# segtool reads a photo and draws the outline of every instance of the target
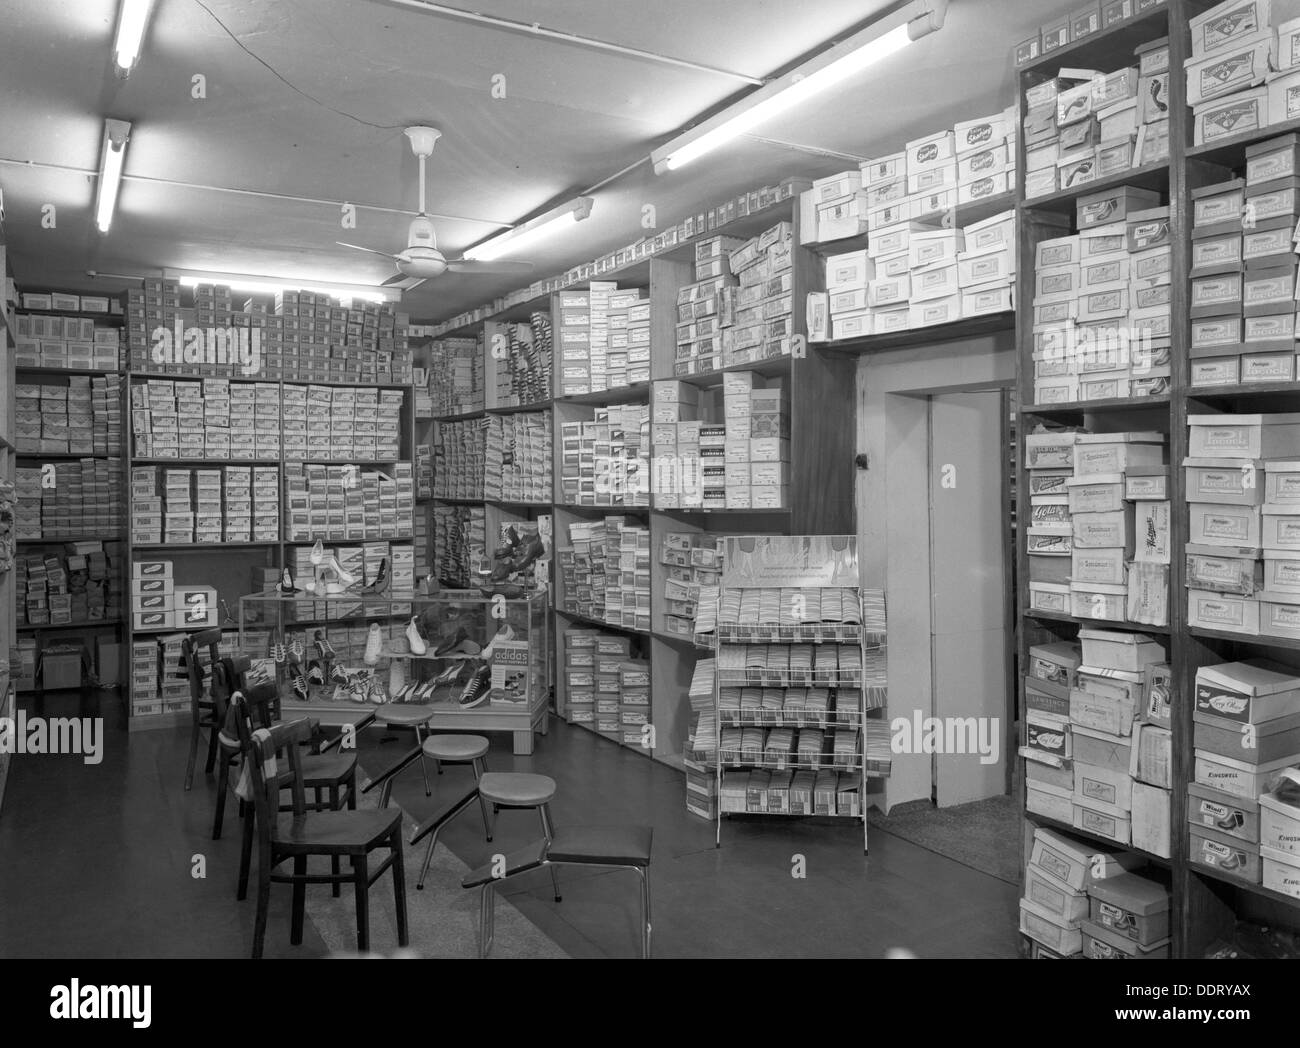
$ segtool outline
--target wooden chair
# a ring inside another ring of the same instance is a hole
[[[204,683],[205,671],[199,660],[201,649],[209,648],[208,670],[219,661],[220,628],[211,628],[185,637],[182,646],[186,675],[190,683],[192,724],[189,755],[184,787],[187,792],[191,789],[198,752],[204,728],[210,731],[205,772],[212,773],[218,754],[218,734],[222,725],[215,702],[205,691]]]
[[[399,946],[408,946],[408,932],[400,809],[384,810],[307,812],[300,746],[312,738],[308,722],[301,720],[249,731],[251,720],[243,693],[236,693],[237,724],[250,775],[257,825],[259,860],[258,897],[252,957],[262,957],[272,881],[293,885],[291,944],[301,945],[304,927],[306,886],[311,883],[353,882],[356,898],[358,950],[369,949],[369,887],[391,866],[393,873]],[[308,861],[310,856],[348,857],[352,870],[345,874],[309,874]],[[286,818],[279,813],[280,795],[284,787],[292,790],[292,813]],[[386,847],[389,853],[372,872],[369,865],[370,852]],[[275,868],[292,859],[293,873],[277,873]]]

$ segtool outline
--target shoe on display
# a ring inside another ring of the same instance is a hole
[[[491,660],[495,652],[495,647],[498,641],[505,642],[515,639],[515,634],[512,627],[504,623],[485,648],[481,651],[481,657],[486,660]]]
[[[314,633],[314,643],[318,652],[323,659],[329,660],[333,660],[337,658],[337,653],[324,634],[322,630],[317,629]]]
[[[294,661],[301,664],[305,657],[305,649],[300,637],[296,635],[289,646],[289,651]]]
[[[512,573],[518,573],[528,568],[545,553],[545,545],[540,534],[534,534],[523,544],[522,548],[512,561]]]
[[[357,577],[343,568],[339,562],[336,555],[331,554],[327,562],[327,566],[335,575],[338,581],[345,588],[354,584],[358,581]]]
[[[335,663],[330,674],[330,679],[342,685],[346,685],[349,680],[348,674],[339,663]]]
[[[325,684],[325,676],[319,662],[314,660],[309,664],[306,676],[310,683],[321,684]]]
[[[473,672],[458,700],[459,707],[463,709],[470,709],[478,706],[488,699],[490,693],[491,667],[485,664]]]
[[[518,599],[524,596],[524,587],[516,583],[503,582],[497,581],[479,587],[479,592],[484,596],[490,597],[495,596],[502,596],[508,599]]]
[[[423,656],[427,651],[427,646],[419,631],[417,624],[417,617],[413,616],[406,630],[406,635],[412,655]]]
[[[370,703],[377,705],[382,705],[388,703],[390,699],[389,693],[387,693],[376,675],[372,675],[367,686],[367,697]]]
[[[512,526],[507,529],[505,540],[505,544],[497,548],[493,554],[495,559],[502,559],[514,556],[521,544],[521,540],[515,528]]]
[[[369,629],[363,659],[366,664],[372,666],[378,663],[383,649],[383,636],[378,623],[372,623]]]
[[[481,646],[469,638],[467,632],[464,627],[460,627],[452,636],[445,638],[434,651],[434,656],[442,656],[454,654],[477,655],[481,652]]]
[[[444,685],[454,683],[464,668],[465,663],[461,660],[457,660],[449,663],[450,664],[432,678],[432,682],[435,687]]]
[[[349,693],[343,682],[335,685],[332,695],[332,700],[341,702],[346,701],[349,697]]]
[[[362,592],[377,595],[387,593],[390,587],[391,577],[388,557],[383,557],[376,579],[368,585],[364,586]]]
[[[292,574],[287,566],[282,569],[281,580],[277,587],[277,592],[282,595],[295,595],[301,591],[294,584]]]
[[[310,563],[315,566],[319,566],[325,563],[325,552],[322,540],[318,538],[310,551]]]
[[[308,685],[305,677],[301,673],[297,673],[293,679],[293,691],[295,696],[301,701],[306,702],[309,695]]]
[[[272,645],[271,652],[271,656],[274,661],[279,664],[283,664],[286,660],[287,656],[286,648],[283,642],[278,641]]]
[[[397,697],[404,691],[407,682],[404,667],[402,660],[394,658],[390,660],[388,679],[388,693],[396,701]]]

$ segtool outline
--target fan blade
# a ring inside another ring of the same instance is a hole
[[[400,274],[398,274],[385,280],[381,286],[388,287],[396,287],[404,291],[416,288],[425,282],[427,278],[410,277]]]
[[[340,242],[335,242],[339,246],[343,246],[349,248],[379,255],[383,257],[395,260],[400,260],[400,256],[357,245]]]
[[[464,259],[447,262],[448,271],[485,275],[498,274],[512,275],[530,273],[533,268],[533,263],[529,262],[500,260],[496,261],[479,261]]]

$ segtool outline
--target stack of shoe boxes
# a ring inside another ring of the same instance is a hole
[[[1190,415],[1189,457],[1184,463],[1187,480],[1189,527],[1187,553],[1188,625],[1256,636],[1300,639],[1300,414],[1233,415]]]
[[[552,475],[553,461],[550,414],[545,412],[518,412],[505,415],[488,416],[485,443],[485,470],[483,494],[486,499],[514,503],[549,503],[552,497]]]
[[[793,266],[794,252],[793,229],[789,222],[780,222],[729,253],[727,257],[730,272],[736,275],[740,285],[735,292],[731,326],[722,329],[722,366],[727,367],[790,354],[793,334]],[[708,368],[688,369],[684,371],[679,367],[675,373],[698,373]]]
[[[1293,668],[1258,659],[1253,660],[1201,667],[1197,672],[1194,712],[1194,777],[1189,785],[1190,859],[1194,864],[1212,867],[1230,877],[1300,897],[1300,865],[1295,802],[1276,795],[1282,785],[1293,790],[1296,785],[1283,774],[1300,760],[1300,679]]]
[[[477,342],[480,358],[490,354],[495,362],[495,407],[507,407],[540,404],[552,397],[552,365],[553,351],[550,313],[538,311],[531,314],[529,322],[516,324],[489,324]],[[570,342],[568,348],[575,368],[589,360],[589,314],[586,293],[582,293],[580,306],[561,311],[569,314],[571,335],[581,329],[587,333],[580,344]],[[576,370],[569,377],[574,379]]]
[[[219,598],[216,588],[206,586],[184,585],[176,582],[171,560],[136,560],[132,565],[131,598],[132,625],[135,632],[153,632],[170,629],[206,628],[218,625]],[[179,646],[176,653],[179,658]]]
[[[43,467],[21,467],[16,470],[15,487],[17,498],[15,528],[18,539],[54,539],[98,536],[123,531],[125,519],[124,477],[121,458],[50,463]]]
[[[285,291],[276,294],[273,305],[274,315],[265,318],[267,324],[279,319],[281,332],[281,371],[285,379],[315,381],[399,384],[411,382],[411,356],[407,348],[407,317],[397,313],[392,303],[364,303],[349,309],[324,294]]]
[[[1024,894],[1020,902],[1020,929],[1034,944],[1033,956],[1055,958],[1076,956],[1083,953],[1083,925],[1090,913],[1089,889],[1099,882],[1123,876],[1127,871],[1142,865],[1142,859],[1134,853],[1120,852],[1113,854],[1098,851],[1097,846],[1043,827],[1034,831],[1030,860],[1025,869]]]
[[[1295,317],[1296,261],[1291,235],[1300,214],[1300,165],[1300,141],[1294,134],[1247,147],[1246,178],[1193,190],[1192,381],[1193,386],[1293,380],[1296,375]]]
[[[1029,606],[1032,611],[1069,615],[1071,611],[1070,577],[1073,546],[1067,483],[1074,473],[1074,447],[1077,434],[1072,431],[1049,432],[1026,434],[1024,455],[1028,478],[1031,514],[1026,531],[1029,574]]]
[[[481,500],[484,496],[484,483],[486,472],[486,453],[487,423],[481,420],[439,424],[435,426],[433,450],[433,498],[438,499],[472,499]]]
[[[1168,81],[1169,48],[1167,38],[1147,42],[1134,50],[1135,64],[1108,71],[1063,68],[1058,76],[1026,89],[1023,132],[1026,146],[1025,197],[1030,198],[1078,188],[1097,179],[1111,177],[1128,169],[1164,162],[1168,160]]]
[[[595,409],[592,422],[565,422],[561,426],[562,453],[561,502],[570,505],[603,506],[650,505],[650,466],[649,423],[651,413],[649,404],[624,404]]]
[[[646,631],[650,630],[650,531],[619,515],[611,515],[600,521],[571,523],[568,528],[567,543],[558,550],[563,592],[563,610],[617,626]]]
[[[418,444],[415,448],[415,462],[416,496],[417,500],[427,500],[433,497],[433,444]]]
[[[228,467],[192,470],[139,466],[132,468],[132,538],[134,543],[214,544],[224,542],[278,542],[280,535],[280,492],[278,467]]]
[[[593,389],[591,339],[591,296],[589,291],[563,291],[558,294],[559,318],[558,332],[560,377],[559,392],[560,396],[590,393]]]
[[[700,478],[701,391],[693,385],[673,380],[663,380],[653,383],[651,408],[652,486],[656,507],[662,509],[703,506]]]
[[[1071,537],[1070,584],[1070,614],[1080,618],[1104,619],[1162,626],[1168,624],[1168,583],[1171,546],[1171,506],[1162,489],[1167,438],[1158,432],[1075,434],[1072,475],[1065,482]],[[1132,484],[1126,473],[1133,469]]]
[[[397,462],[401,456],[401,433],[400,412],[405,397],[401,391],[358,387],[298,386],[286,384],[283,388],[285,429],[285,458],[313,461],[374,462]],[[305,419],[305,433],[296,425],[289,427],[291,417],[297,423]]]
[[[788,392],[779,378],[767,379],[753,372],[735,372],[724,375],[723,400],[725,435],[718,449],[714,436],[701,432],[701,465],[703,504],[705,508],[750,509],[775,509],[787,506],[790,456]]]
[[[20,451],[42,453],[107,454],[118,451],[121,435],[120,381],[117,375],[104,378],[85,376],[70,376],[66,385],[16,383],[14,415],[15,442]]]
[[[190,708],[190,686],[183,674],[183,643],[187,633],[171,633],[157,639],[160,652],[160,713],[183,713]],[[186,624],[180,620],[185,613],[178,609],[176,627]]]
[[[161,714],[161,702],[159,660],[160,656],[158,642],[153,639],[133,641],[129,685],[132,717]]]
[[[433,416],[457,415],[482,410],[485,405],[484,355],[476,338],[450,338],[431,342],[429,347],[428,388],[433,400]]]
[[[434,574],[443,584],[454,587],[469,587],[473,573],[487,556],[487,545],[485,512],[481,506],[435,505],[433,510],[432,547],[435,553]]]
[[[182,333],[187,325],[181,318],[181,290],[179,280],[164,278],[146,278],[143,289],[129,289],[127,305],[127,340],[130,356],[131,371],[179,373],[181,365],[170,361],[155,359],[154,348],[160,341],[154,337],[162,328],[172,339],[179,322]]]
[[[631,747],[644,747],[647,739],[646,729],[650,723],[649,662],[633,656],[630,637],[588,629],[570,629],[565,635],[566,716],[571,723],[580,724]]]
[[[348,541],[389,538],[410,538],[414,513],[414,491],[410,463],[395,463],[392,474],[334,465],[291,463],[286,466],[286,485],[288,504],[288,541]]]
[[[14,360],[17,367],[62,368],[84,370],[117,371],[121,366],[121,329],[116,326],[97,325],[92,318],[53,316],[37,314],[17,313],[15,317],[15,341]]]
[[[273,383],[232,383],[225,379],[186,381],[151,379],[131,387],[133,428],[136,457],[229,460],[277,460],[280,456],[279,388]]]
[[[610,293],[607,314],[608,327],[607,388],[613,389],[649,381],[650,308],[647,289],[620,289]]]
[[[718,236],[708,238],[695,245],[694,281],[679,289],[677,299],[676,374],[699,374],[716,370],[722,366],[723,354],[722,330],[732,325],[737,282],[730,269],[729,255],[745,243],[739,238]],[[750,299],[761,300],[761,289],[747,293]]]
[[[1300,117],[1300,79],[1295,70],[1300,63],[1300,19],[1283,20],[1286,14],[1295,14],[1291,4],[1270,4],[1268,0],[1228,0],[1190,19],[1192,56],[1186,61],[1187,102],[1192,111],[1195,146]]]
[[[1058,642],[1031,646],[1024,684],[1024,705],[1028,744],[1019,751],[1025,759],[1025,810],[1068,824],[1072,822],[1075,778],[1072,764],[1073,744],[1069,714],[1070,695],[1081,660],[1081,648],[1077,643]]]
[[[701,590],[719,585],[721,575],[723,542],[721,537],[700,533],[669,533],[664,536],[659,554],[660,562],[664,567],[663,615],[660,626],[664,633],[690,638],[696,631],[696,619]]]

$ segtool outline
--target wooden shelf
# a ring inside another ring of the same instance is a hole
[[[545,411],[552,406],[553,400],[547,399],[530,404],[490,407],[484,409],[488,415],[504,415],[520,413]]]
[[[648,400],[650,393],[650,382],[643,382],[589,393],[564,395],[555,398],[554,403],[567,404],[598,405],[631,403],[641,400]]]
[[[1120,620],[1084,618],[1060,613],[1028,610],[1024,616],[1045,621],[1052,621],[1068,623],[1083,627],[1110,628],[1159,635],[1169,635],[1171,631],[1169,626],[1153,626]]]
[[[28,377],[51,378],[65,376],[90,376],[94,377],[117,376],[121,377],[126,373],[119,369],[79,369],[44,366],[31,366],[17,365],[15,371],[21,377]]]
[[[123,454],[59,452],[44,452],[15,449],[15,455],[19,458],[36,458],[51,461],[61,460],[72,461],[87,459],[98,459],[125,458]]]
[[[86,620],[62,624],[18,624],[16,628],[18,633],[36,633],[77,629],[111,628],[122,624],[124,620],[118,617],[95,620]]]
[[[59,545],[76,542],[97,541],[101,542],[122,541],[126,540],[125,532],[86,534],[76,536],[29,538],[17,538],[16,543],[20,546],[26,545],[30,546]]]
[[[974,224],[1014,208],[1016,203],[1014,192],[1006,192],[995,196],[958,205],[952,216],[951,226],[959,228]],[[870,232],[863,233],[831,241],[819,241],[801,245],[821,256],[826,256],[861,250],[868,246]],[[945,228],[938,217],[933,222],[918,220],[922,224],[933,224],[936,229]]]
[[[1245,150],[1248,145],[1283,135],[1300,131],[1300,119],[1293,119],[1229,137],[1212,143],[1189,147],[1186,151],[1187,158],[1235,169],[1243,166],[1245,161]]]
[[[1188,632],[1191,636],[1217,640],[1229,641],[1258,647],[1271,648],[1282,648],[1294,650],[1300,650],[1300,639],[1250,635],[1198,627],[1189,627]]]
[[[904,331],[813,344],[829,352],[861,354],[899,348],[921,346],[980,337],[997,332],[1008,332],[1015,329],[1015,312],[1004,312],[976,317],[964,318],[945,324],[933,325]]]
[[[738,509],[716,508],[665,508],[655,506],[654,512],[670,515],[742,516],[751,515],[786,516],[795,512],[790,507],[771,509]]]
[[[108,320],[123,322],[127,319],[125,313],[104,313],[80,310],[75,311],[69,310],[41,309],[27,307],[15,304],[14,309],[14,314],[23,314],[70,317],[81,319]]]
[[[471,498],[442,496],[435,494],[431,497],[431,501],[462,505],[481,505],[485,504],[486,500],[482,498]]]
[[[282,458],[248,459],[171,458],[145,457],[138,456],[131,459],[133,465],[157,465],[202,466],[214,467],[223,466],[258,466],[267,467],[274,466],[279,467],[282,463]]]
[[[556,614],[562,615],[575,621],[618,632],[645,637],[652,637],[651,631],[611,623],[604,620],[565,610],[557,606],[554,610]]]
[[[1243,400],[1255,397],[1260,398],[1274,396],[1278,394],[1300,395],[1300,382],[1270,382],[1268,383],[1251,383],[1239,385],[1199,386],[1188,386],[1181,394],[1188,399],[1222,399]]]
[[[1080,415],[1092,413],[1104,413],[1141,410],[1148,407],[1164,407],[1167,411],[1171,396],[1165,394],[1148,397],[1105,399],[1092,401],[1074,402],[1066,404],[1024,405],[1019,410],[1020,415]]]
[[[477,420],[485,417],[486,412],[484,408],[473,411],[459,414],[440,416],[432,416],[431,421],[443,424]]]
[[[283,540],[278,540],[177,543],[132,542],[133,550],[163,551],[170,552],[203,551],[234,549],[252,549],[278,547]],[[302,544],[310,544],[310,540],[302,540]]]
[[[1054,829],[1101,844],[1109,851],[1121,850],[1129,851],[1142,856],[1153,864],[1167,869],[1172,866],[1172,860],[1158,856],[1152,853],[1126,845],[1120,844],[1115,841],[1075,827],[1071,823],[1067,823],[1025,810],[1025,818],[1041,827]]]
[[[494,499],[484,500],[487,504],[503,508],[524,508],[535,509],[550,508],[554,505],[551,501],[541,502],[518,501]]]
[[[650,512],[651,507],[643,505],[617,506],[604,506],[556,502],[551,504],[557,508],[579,512],[587,512],[605,514],[618,514],[631,513],[642,514]]]
[[[1119,186],[1133,186],[1158,191],[1167,197],[1170,181],[1170,163],[1166,160],[1132,168],[1067,189],[1025,199],[1016,206],[1029,210],[1047,210],[1072,215],[1075,211],[1078,198]]]
[[[725,375],[740,372],[754,372],[767,377],[788,375],[791,370],[793,358],[787,354],[762,360],[735,364],[703,373],[690,375],[675,375],[672,380],[684,382],[704,388],[710,388],[723,384]]]
[[[1252,884],[1233,877],[1214,868],[1198,864],[1189,863],[1188,868],[1191,873],[1228,885],[1256,896],[1286,905],[1300,910],[1300,899],[1272,890],[1260,884]]]

